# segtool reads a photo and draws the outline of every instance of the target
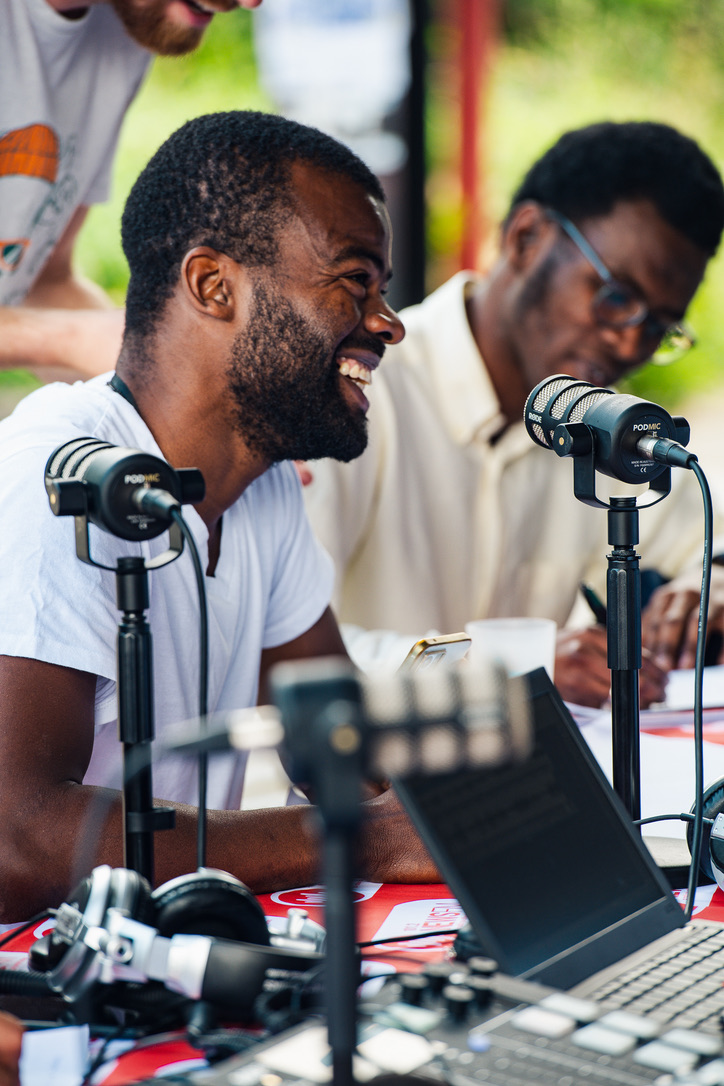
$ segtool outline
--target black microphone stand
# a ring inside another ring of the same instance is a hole
[[[321,716],[320,726],[328,738],[323,760],[328,764],[319,776],[327,783],[319,794],[319,808],[324,827],[323,853],[325,896],[325,926],[327,930],[326,997],[328,1036],[332,1056],[333,1086],[350,1086],[354,1083],[353,1057],[357,1042],[356,992],[361,979],[357,956],[353,888],[355,847],[361,819],[361,784],[363,777],[359,724],[349,712],[356,713],[359,708],[348,702],[336,702]],[[351,749],[345,749],[351,739]]]
[[[324,981],[327,1024],[334,1086],[354,1086],[353,1062],[357,1039],[356,993],[362,977],[356,940],[353,878],[362,816],[363,781],[378,778],[395,763],[395,781],[411,774],[441,773],[439,740],[441,728],[451,742],[446,756],[446,772],[469,765],[490,765],[527,756],[531,749],[532,734],[526,706],[515,693],[509,704],[510,686],[503,670],[480,668],[463,679],[451,668],[416,676],[382,677],[375,690],[364,689],[351,662],[338,657],[279,663],[270,670],[269,682],[272,698],[279,709],[284,733],[285,768],[293,781],[309,786],[322,824],[325,897],[326,957]],[[487,731],[496,736],[491,746],[481,741]]]
[[[153,807],[151,752],[154,730],[151,630],[144,614],[149,604],[148,571],[164,566],[177,558],[183,552],[183,534],[175,520],[169,527],[169,548],[149,561],[140,556],[120,556],[115,569],[117,606],[123,613],[117,632],[118,735],[123,747],[123,776],[124,866],[136,871],[154,885],[153,834],[157,830],[174,828],[175,813],[172,808]],[[88,516],[72,505],[72,501],[85,501],[84,491],[73,483],[66,483],[68,511],[74,513],[76,552],[79,559],[98,568],[109,570],[114,568],[95,561],[90,552]]]
[[[639,539],[638,510],[635,497],[611,497],[608,513],[608,542],[615,549],[607,555],[607,648],[608,666],[611,670],[613,786],[634,822],[641,818],[640,784],[639,697],[639,672],[642,662],[641,617],[641,585],[638,553],[633,549]]]
[[[143,557],[127,556],[118,558],[116,572],[116,592],[118,608],[123,612],[117,635],[118,720],[118,735],[123,747],[123,786],[124,866],[138,872],[154,886],[154,856],[153,835],[156,830],[173,829],[175,811],[171,808],[153,808],[151,744],[154,737],[153,684],[151,630],[145,616],[149,601],[147,568]]]
[[[151,631],[144,614],[149,604],[147,572],[173,562],[183,552],[184,532],[173,512],[181,503],[204,499],[204,480],[198,469],[175,469],[159,458],[139,450],[119,448],[90,436],[70,440],[55,450],[46,464],[45,483],[52,512],[57,516],[74,516],[76,556],[89,565],[111,571],[115,568],[97,561],[90,555],[89,518],[98,528],[131,542],[149,541],[168,530],[168,549],[147,561],[140,555],[120,556],[115,567],[117,606],[124,613],[117,634],[118,729],[123,752],[124,864],[154,884],[153,832],[174,826],[174,810],[152,806],[151,745],[154,735]]]
[[[332,661],[328,675],[321,670],[319,680],[306,687],[277,687],[275,699],[281,711],[291,763],[288,768],[291,779],[311,784],[323,829],[323,877],[325,888],[325,927],[327,931],[325,975],[325,997],[328,1039],[331,1053],[333,1086],[354,1086],[353,1058],[357,1042],[356,992],[361,979],[356,943],[353,885],[355,848],[362,819],[361,802],[368,747],[359,686],[351,671],[340,671],[339,661]],[[325,669],[325,661],[319,661],[320,669]]]
[[[641,615],[641,592],[639,556],[634,548],[639,539],[639,511],[635,496],[611,497],[609,504],[596,497],[595,486],[596,465],[595,454],[586,426],[579,424],[556,430],[574,454],[574,496],[590,506],[608,508],[608,541],[614,550],[608,554],[607,587],[607,661],[611,674],[612,706],[612,756],[613,786],[634,822],[640,818],[640,719],[639,672],[642,662]],[[649,490],[659,495],[649,505],[661,500],[670,492],[671,476],[668,467],[649,483]]]

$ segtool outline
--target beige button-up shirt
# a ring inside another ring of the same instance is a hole
[[[463,629],[468,620],[500,616],[544,616],[566,625],[575,609],[585,625],[593,620],[579,599],[578,584],[585,579],[605,598],[608,544],[608,513],[579,502],[573,495],[573,463],[533,444],[522,423],[511,426],[495,441],[503,423],[499,404],[468,323],[464,297],[475,276],[462,272],[451,279],[420,304],[401,313],[408,334],[402,343],[388,350],[370,388],[369,446],[363,455],[348,465],[328,460],[310,464],[315,479],[305,490],[307,509],[315,531],[332,556],[338,572],[334,602],[339,620],[368,628],[386,628],[418,637],[432,628],[447,633]],[[671,493],[657,505],[639,512],[641,568],[653,568],[669,577],[702,560],[703,524],[700,490],[691,472],[673,471]],[[626,485],[597,475],[598,496],[634,492]]]

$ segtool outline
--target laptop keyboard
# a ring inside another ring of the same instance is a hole
[[[717,1039],[690,1031],[665,1032],[660,1036],[643,1037],[635,1035],[638,1026],[645,1026],[646,1020],[629,1015],[632,1034],[627,1033],[628,1023],[622,1023],[624,1030],[611,1028],[605,1018],[579,1028],[572,1034],[558,1039],[536,1031],[537,1006],[513,1012],[503,1021],[471,1031],[465,1051],[448,1046],[438,1059],[438,1068],[428,1066],[424,1073],[431,1077],[451,1081],[461,1086],[483,1083],[492,1086],[638,1086],[649,1083],[686,1081],[688,1086],[722,1086],[724,1082],[724,1061],[721,1057],[721,1044]],[[486,1047],[481,1053],[473,1055],[467,1046],[476,1044],[475,1032]]]
[[[649,1015],[670,1026],[719,1033],[721,1029],[721,1015],[724,1009],[724,928],[698,921],[688,926],[676,942],[597,987],[586,989],[586,997],[595,1000],[603,1010],[626,1010],[636,1014]]]

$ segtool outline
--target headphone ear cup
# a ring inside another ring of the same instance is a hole
[[[107,908],[113,907],[127,911],[130,916],[141,923],[152,925],[154,916],[150,886],[147,880],[134,870],[125,868],[117,868],[112,871],[111,884]]]
[[[193,934],[265,945],[270,942],[266,919],[260,905],[249,889],[239,880],[223,871],[205,868],[190,874],[174,878],[152,892],[151,901],[154,912],[153,925],[164,938],[177,934]]]
[[[705,789],[702,798],[703,816],[714,821],[719,813],[724,812],[724,779],[719,779]],[[700,866],[700,870],[712,884],[717,881],[711,862],[710,846],[711,824],[704,823],[703,827]],[[691,853],[693,837],[693,824],[689,822],[686,829],[688,847]],[[694,813],[695,805],[691,809],[691,813]]]
[[[147,880],[134,870],[123,868],[112,869],[107,865],[100,865],[78,883],[67,898],[67,903],[79,911],[89,926],[98,927],[104,926],[108,910],[113,907],[121,909],[140,922],[153,925],[154,912],[151,897],[151,888]],[[31,968],[45,972],[55,967],[68,953],[67,943],[58,939],[55,933],[51,932],[36,941],[29,953]]]

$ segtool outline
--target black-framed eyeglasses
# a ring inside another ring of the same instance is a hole
[[[652,315],[646,302],[633,287],[615,278],[583,234],[567,217],[552,209],[546,209],[547,217],[561,228],[593,267],[603,282],[592,300],[592,313],[597,323],[613,328],[640,327],[647,338],[658,344],[650,359],[654,364],[667,365],[679,358],[695,344],[695,336],[685,324],[678,322],[666,324],[658,320]]]

